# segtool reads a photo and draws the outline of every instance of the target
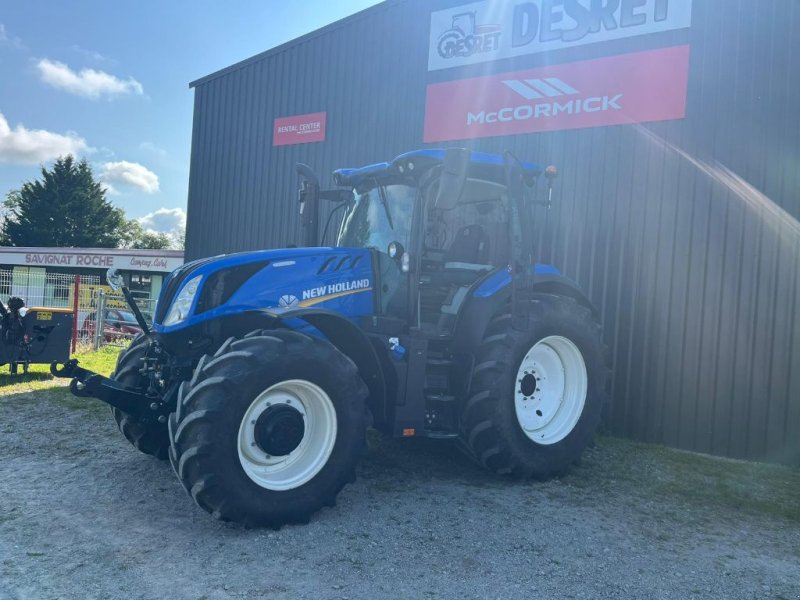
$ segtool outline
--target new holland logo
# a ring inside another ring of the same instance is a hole
[[[279,307],[292,307],[298,304],[298,298],[291,294],[282,295],[279,299]]]
[[[560,79],[552,77],[538,79],[502,80],[503,84],[520,96],[529,101],[543,100],[545,101],[506,107],[496,111],[467,112],[466,121],[467,126],[504,122],[525,121],[531,119],[551,118],[557,116],[622,110],[623,94],[579,97],[581,92]]]

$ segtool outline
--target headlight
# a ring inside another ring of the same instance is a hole
[[[187,318],[198,290],[202,275],[193,278],[183,287],[172,303],[168,313],[163,323],[165,325],[172,325],[181,322]]]

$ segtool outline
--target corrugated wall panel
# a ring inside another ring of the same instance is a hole
[[[427,73],[429,12],[459,1],[393,0],[198,82],[196,89],[187,239],[188,257],[282,245],[298,240],[294,163],[307,162],[321,174],[325,186],[334,167],[366,165],[421,146],[426,84],[687,43],[691,57],[686,119],[666,122],[513,136],[452,144],[488,151],[512,150],[517,155],[559,165],[561,173],[547,233],[540,242],[541,256],[578,281],[599,308],[614,364],[613,398],[606,417],[611,430],[622,435],[711,453],[800,463],[800,161],[800,46],[793,39],[800,26],[799,3],[779,0],[694,0],[692,28],[460,68]],[[272,123],[277,117],[327,111],[327,135],[324,143],[272,147]]]

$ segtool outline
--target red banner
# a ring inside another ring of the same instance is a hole
[[[289,145],[325,141],[326,119],[326,112],[308,114],[285,117],[275,119],[273,131],[273,146]]]
[[[424,142],[432,142],[657,121],[681,118],[685,116],[689,60],[689,45],[608,57],[493,76],[453,81],[429,85],[427,89]]]

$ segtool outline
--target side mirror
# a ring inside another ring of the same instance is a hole
[[[319,185],[317,176],[309,166],[301,163],[297,163],[296,170],[300,178],[298,193],[299,212],[301,216],[303,225],[307,225],[312,219],[312,211],[308,209],[313,207],[317,204],[319,197]]]
[[[408,273],[410,269],[410,258],[408,254],[401,243],[393,240],[388,246],[387,253],[389,257],[397,262],[400,268],[403,273]]]
[[[387,252],[390,258],[395,259],[399,259],[405,251],[403,245],[399,242],[393,241],[388,245]]]
[[[547,205],[546,205],[549,210],[552,205],[552,198],[553,184],[558,175],[558,170],[553,164],[545,168],[545,176],[547,180],[548,186],[548,192]]]
[[[452,148],[445,151],[442,170],[439,182],[439,187],[435,202],[435,209],[448,210],[455,208],[463,193],[466,182],[470,158],[470,151],[462,148]]]
[[[309,247],[317,245],[317,224],[319,209],[320,190],[318,178],[310,167],[301,163],[297,163],[296,170],[300,178],[298,193],[299,212],[301,217],[301,224],[304,230],[304,246]]]
[[[120,290],[124,285],[124,279],[119,269],[112,267],[107,270],[106,277],[108,284],[115,292]]]

